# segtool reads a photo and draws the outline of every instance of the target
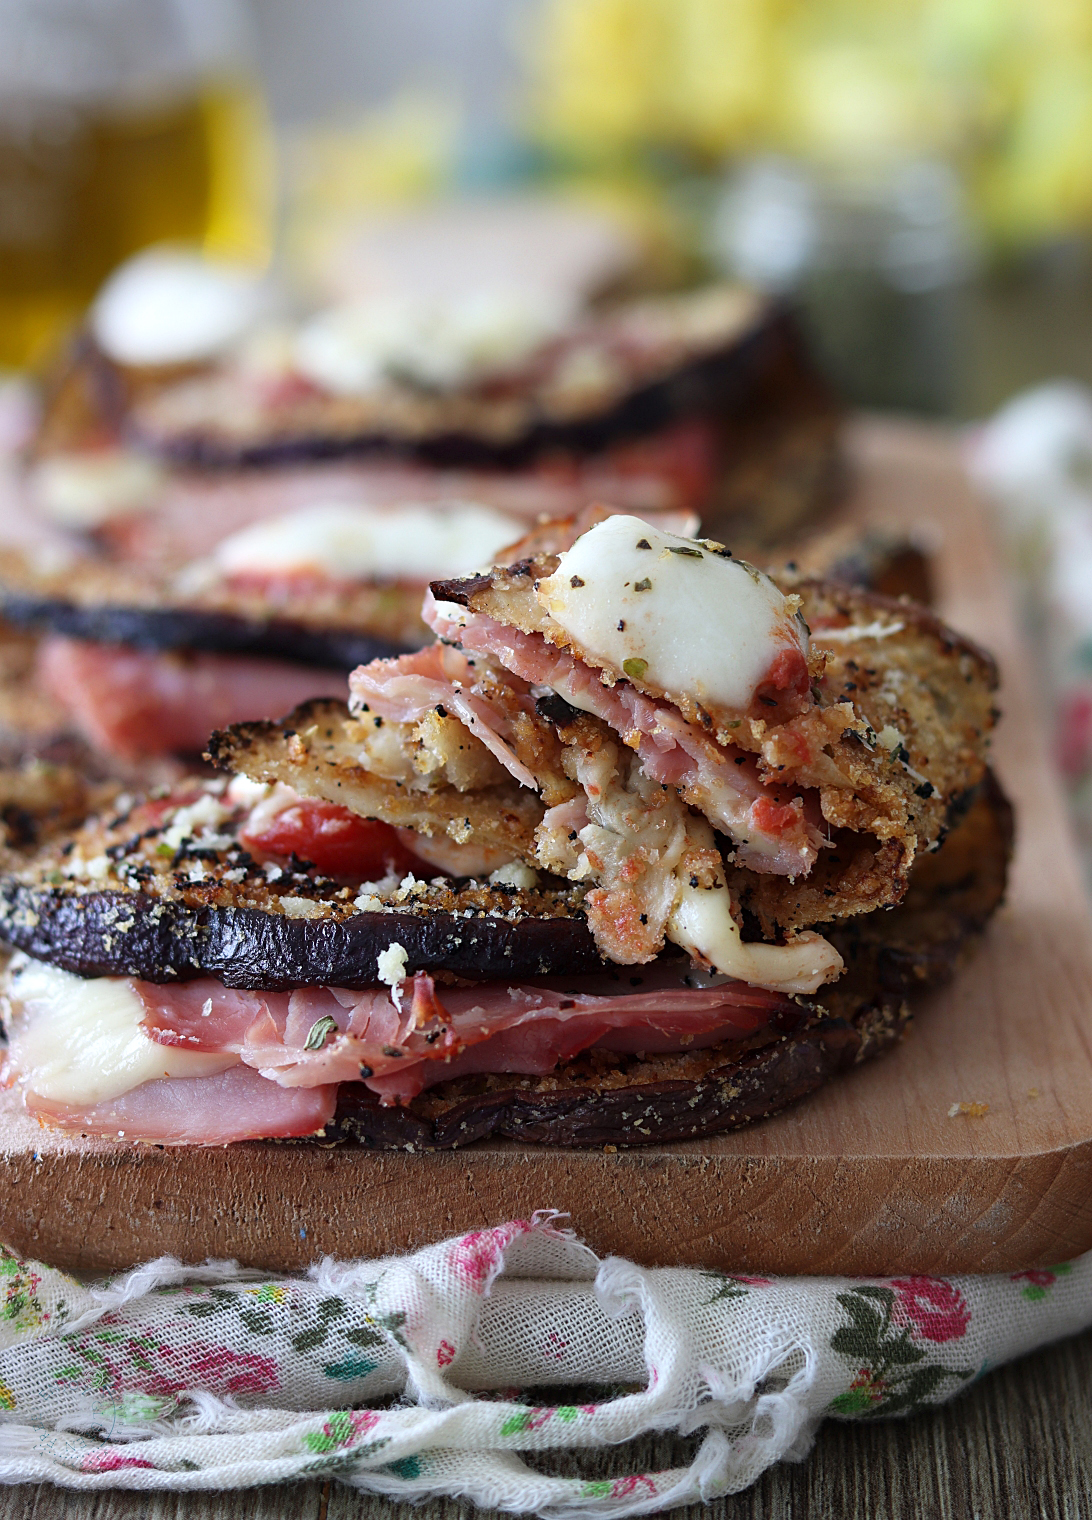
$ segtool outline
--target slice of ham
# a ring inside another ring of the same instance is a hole
[[[43,686],[70,714],[76,727],[95,747],[128,760],[165,755],[202,753],[212,730],[248,720],[276,718],[311,697],[344,695],[344,678],[334,672],[259,658],[201,653],[160,653],[51,637],[40,648],[38,671]]]
[[[354,671],[348,680],[355,710],[367,709],[392,722],[416,723],[430,710],[440,708],[458,718],[521,784],[533,789],[538,785],[532,772],[520,761],[508,741],[510,718],[505,708],[481,690],[474,661],[458,650],[439,642],[414,653],[373,662]],[[533,711],[534,703],[525,687],[508,679],[504,683],[505,703]]]
[[[731,981],[707,989],[687,986],[680,970],[654,966],[638,976],[603,977],[566,988],[556,984],[484,984],[467,988],[437,988],[432,978],[421,972],[395,989],[306,988],[290,993],[244,992],[205,979],[178,986],[132,983],[145,1006],[144,1029],[155,1041],[200,1051],[232,1053],[275,1085],[293,1089],[361,1080],[387,1102],[407,1101],[426,1087],[458,1075],[499,1071],[538,1075],[592,1047],[623,1051],[671,1051],[748,1037],[772,1023],[778,1027],[806,1016],[806,1007],[783,995]]]
[[[98,1137],[167,1144],[221,1145],[248,1139],[305,1137],[317,1134],[334,1118],[336,1087],[331,1085],[286,1089],[268,1081],[244,1065],[236,1065],[214,1076],[160,1079],[147,1082],[107,1102],[83,1109],[49,1102],[29,1091],[26,1096],[27,1109],[49,1125]]]
[[[643,695],[627,680],[605,687],[592,669],[535,633],[529,634],[481,614],[453,619],[429,593],[423,615],[439,638],[461,643],[462,651],[442,642],[408,657],[374,662],[353,672],[349,682],[354,702],[394,721],[415,721],[437,704],[459,716],[522,785],[536,784],[506,742],[507,714],[478,687],[474,654],[506,672],[514,695],[533,708],[532,687],[550,687],[579,710],[589,711],[612,727],[638,753],[643,771],[655,781],[676,787],[737,844],[737,862],[767,873],[802,877],[810,870],[822,841],[817,808],[809,812],[788,788],[762,783],[756,757],[711,739],[668,702]]]
[[[524,985],[490,984],[442,990],[423,972],[392,989],[305,988],[283,993],[234,990],[208,979],[168,987],[132,980],[125,984],[139,999],[137,1028],[157,1046],[173,1046],[226,1063],[217,1073],[147,1079],[107,1100],[79,1102],[45,1097],[34,1089],[35,1069],[19,1069],[19,1040],[11,1048],[3,1080],[22,1089],[28,1110],[48,1124],[89,1135],[168,1144],[224,1144],[252,1138],[284,1138],[317,1134],[333,1118],[338,1083],[363,1081],[387,1105],[406,1102],[434,1084],[480,1073],[544,1075],[589,1049],[653,1055],[722,1045],[738,1051],[741,1042],[786,1034],[812,1015],[811,1003],[733,981],[710,987],[688,987],[683,960],[653,965],[638,974],[610,971],[568,987],[559,979]],[[12,1012],[25,1038],[29,1019],[64,1017],[76,978],[62,978],[48,1005],[16,1004]]]

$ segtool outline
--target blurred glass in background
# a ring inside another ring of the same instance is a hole
[[[1061,372],[1092,380],[1092,277],[1092,7],[1084,0],[458,0],[7,0],[0,0],[0,364],[41,363],[112,267],[138,248],[169,241],[275,268],[295,301],[313,305],[339,286],[343,251],[374,212],[441,196],[557,184],[611,207],[644,237],[646,281],[669,284],[727,270],[792,296],[803,306],[823,360],[852,401],[964,416],[982,414],[1020,386]]]
[[[136,250],[162,242],[194,244],[212,255],[262,265],[270,256],[272,196],[268,125],[252,71],[248,15],[229,0],[0,0],[0,366],[41,365],[111,271]]]

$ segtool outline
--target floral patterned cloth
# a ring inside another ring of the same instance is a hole
[[[324,1262],[305,1278],[273,1278],[219,1262],[195,1270],[166,1257],[121,1277],[89,1285],[0,1247],[0,1479],[88,1487],[215,1489],[326,1475],[397,1498],[463,1494],[480,1505],[547,1514],[640,1514],[738,1491],[778,1459],[803,1457],[824,1416],[860,1419],[907,1413],[953,1396],[990,1367],[1092,1323],[1092,1258],[997,1278],[778,1279],[696,1270],[649,1270],[619,1259],[600,1261],[548,1212],[379,1262]],[[598,1447],[662,1429],[705,1434],[689,1467],[594,1481],[548,1475],[550,1449]]]

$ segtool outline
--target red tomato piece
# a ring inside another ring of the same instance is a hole
[[[312,862],[321,874],[359,881],[379,880],[390,871],[433,875],[437,873],[401,844],[393,827],[379,821],[363,819],[342,806],[324,801],[304,800],[278,812],[258,835],[242,832],[240,838],[246,849],[287,859],[291,854]]]
[[[801,651],[795,648],[783,647],[776,656],[764,682],[758,687],[758,693],[776,695],[783,692],[794,693],[799,696],[806,696],[810,690],[810,676],[806,660]]]
[[[750,812],[753,824],[767,834],[776,837],[799,826],[802,821],[802,807],[795,801],[789,804],[783,804],[776,801],[771,797],[761,797],[753,803]]]

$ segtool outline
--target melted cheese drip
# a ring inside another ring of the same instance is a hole
[[[166,1077],[190,1078],[214,1075],[238,1063],[238,1055],[223,1052],[203,1053],[154,1042],[142,1027],[143,1005],[128,979],[108,978],[84,979],[40,962],[29,959],[10,973],[5,1021],[9,1036],[9,1069],[24,1087],[47,1101],[84,1108],[116,1098],[146,1082]]]
[[[704,968],[753,985],[792,994],[811,994],[843,973],[844,962],[833,946],[814,931],[800,932],[783,945],[744,942],[732,912],[731,896],[723,869],[717,869],[715,879],[703,886],[692,872],[688,855],[684,855],[675,870],[675,903],[666,926],[666,937],[687,951]],[[703,852],[707,860],[716,854],[713,831],[705,821],[690,814],[685,823],[690,845]]]
[[[730,894],[725,884],[715,888],[692,887],[688,879],[681,879],[680,894],[666,929],[669,938],[709,968],[750,984],[792,994],[810,994],[839,976],[844,966],[841,956],[826,940],[812,931],[803,931],[783,945],[744,943],[731,912]]]
[[[805,629],[771,579],[749,565],[713,552],[699,542],[663,532],[632,516],[615,515],[596,525],[561,556],[558,570],[539,584],[536,596],[580,652],[604,668],[666,694],[686,695],[705,706],[746,711],[780,650],[788,646],[807,654]]]
[[[519,535],[523,527],[509,516],[478,504],[454,502],[435,505],[406,504],[394,512],[364,505],[322,504],[255,524],[223,540],[214,552],[212,563],[221,574],[280,574],[312,569],[339,581],[390,579],[424,581],[437,576],[467,574],[492,564],[498,551]]]

